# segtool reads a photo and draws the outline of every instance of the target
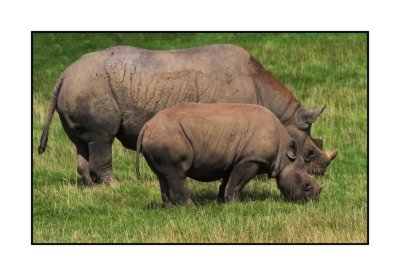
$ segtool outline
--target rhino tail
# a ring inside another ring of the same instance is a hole
[[[140,174],[140,154],[142,150],[142,140],[144,131],[147,124],[145,124],[145,125],[141,130],[138,137],[136,147],[136,174],[137,180],[139,180],[141,179]]]
[[[50,107],[48,113],[45,126],[40,140],[40,144],[38,148],[38,153],[41,154],[45,151],[47,143],[48,138],[48,134],[50,123],[52,119],[54,112],[57,106],[57,101],[60,89],[62,85],[63,81],[63,77],[60,77],[57,81],[53,89]]]

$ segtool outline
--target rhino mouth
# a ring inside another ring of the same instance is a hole
[[[305,192],[304,189],[300,192],[294,193],[296,194],[288,193],[289,192],[283,193],[283,194],[286,200],[299,203],[305,203],[311,200],[314,201],[318,202],[320,198],[321,191],[322,191],[324,187],[320,185],[317,185],[317,187],[308,189]]]

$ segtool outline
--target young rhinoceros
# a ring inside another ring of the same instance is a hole
[[[209,182],[223,179],[219,191],[218,200],[228,202],[238,199],[241,191],[247,183],[257,174],[268,173],[269,177],[276,178],[280,190],[287,199],[305,201],[312,199],[318,199],[322,188],[304,169],[304,162],[300,154],[296,150],[296,144],[273,113],[261,106],[250,104],[180,104],[175,107],[158,112],[151,120],[146,123],[139,135],[137,146],[137,155],[136,170],[139,179],[139,153],[142,152],[149,165],[159,179],[161,190],[161,195],[164,202],[187,204],[194,204],[184,180],[187,176],[199,181]]]

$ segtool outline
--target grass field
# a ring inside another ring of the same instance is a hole
[[[33,238],[33,243],[367,243],[367,34],[325,34],[321,33],[303,34],[220,34],[216,33],[120,34],[56,34],[34,33],[33,38]],[[301,204],[285,201],[276,186],[275,180],[261,176],[246,185],[242,202],[219,206],[216,202],[218,183],[209,184],[190,181],[189,186],[197,208],[162,206],[157,179],[142,158],[140,166],[144,180],[137,182],[135,175],[134,151],[125,150],[117,140],[113,144],[113,164],[118,184],[111,186],[104,185],[94,188],[85,188],[80,185],[80,176],[76,173],[75,148],[62,129],[58,116],[54,116],[51,126],[47,151],[39,157],[36,150],[48,110],[53,85],[64,69],[83,54],[117,45],[130,45],[150,49],[172,49],[219,43],[228,43],[241,46],[252,54],[284,84],[300,101],[305,108],[319,108],[326,104],[326,109],[314,125],[312,131],[313,137],[324,138],[324,149],[339,148],[339,153],[324,177],[317,180],[325,186],[320,201]]]

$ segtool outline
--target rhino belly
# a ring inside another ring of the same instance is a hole
[[[200,164],[195,165],[188,171],[187,176],[195,180],[203,182],[210,182],[219,180],[227,176],[228,175],[230,170],[227,168],[222,167],[221,164],[213,164],[213,162],[208,162],[210,163],[198,165]]]

